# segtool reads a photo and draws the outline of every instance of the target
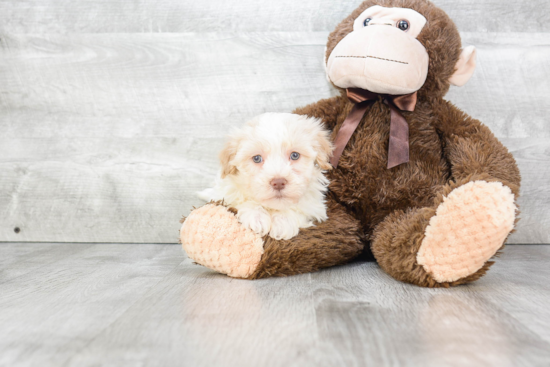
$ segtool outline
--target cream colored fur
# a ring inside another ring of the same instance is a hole
[[[238,210],[237,219],[247,228],[262,236],[267,234],[276,239],[289,239],[297,235],[300,228],[312,227],[315,221],[323,221],[327,219],[324,195],[327,189],[328,181],[323,174],[323,170],[330,169],[329,158],[332,151],[332,146],[328,138],[328,132],[323,129],[320,120],[298,115],[283,113],[266,113],[255,118],[240,129],[234,132],[220,155],[222,167],[214,188],[201,191],[198,196],[206,201],[215,200],[223,200],[228,205]],[[288,182],[283,190],[277,192],[270,183],[274,178],[283,178]],[[299,159],[295,160],[289,158],[294,151],[300,154]],[[256,164],[253,160],[253,156],[262,156],[262,162]]]

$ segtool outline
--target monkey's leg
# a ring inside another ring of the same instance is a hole
[[[262,238],[248,229],[242,227],[231,210],[219,204],[208,204],[193,211],[185,221],[180,232],[180,238],[184,248],[191,259],[202,265],[233,277],[255,279],[273,276],[285,276],[315,271],[323,268],[346,263],[360,254],[364,246],[360,239],[360,227],[358,221],[351,216],[338,204],[328,199],[328,220],[313,227],[302,229],[297,236],[289,240],[275,240],[268,236]]]
[[[485,274],[492,263],[490,259],[503,245],[507,237],[514,227],[516,208],[513,195],[510,189],[498,182],[471,181],[461,185],[451,184],[446,186],[442,197],[438,199],[432,208],[418,208],[394,212],[375,228],[372,238],[371,249],[380,266],[389,274],[399,280],[427,287],[446,287],[475,281]]]

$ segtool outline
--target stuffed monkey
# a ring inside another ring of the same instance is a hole
[[[465,84],[474,72],[476,60],[475,47],[462,48],[458,31],[445,12],[426,0],[367,0],[338,25],[328,38],[325,62],[328,80],[340,91],[340,95],[297,109],[294,113],[320,118],[331,131],[335,147],[331,170],[327,174],[331,182],[327,199],[329,220],[304,230],[288,241],[277,241],[267,236],[262,238],[239,224],[232,209],[217,203],[211,203],[193,211],[184,222],[180,232],[182,243],[189,256],[198,263],[234,277],[252,279],[305,273],[348,262],[363,253],[371,252],[382,269],[397,280],[428,287],[446,287],[474,281],[483,276],[492,264],[490,260],[504,244],[515,225],[520,184],[520,174],[513,157],[485,126],[443,99],[451,84],[458,86]]]

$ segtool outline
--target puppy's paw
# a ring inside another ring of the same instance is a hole
[[[299,224],[297,220],[293,216],[281,214],[276,214],[272,216],[271,231],[269,232],[269,236],[277,240],[287,240],[292,238],[296,236],[299,232]]]
[[[271,227],[272,223],[270,214],[261,206],[257,206],[255,207],[246,207],[238,209],[237,218],[240,223],[247,228],[251,229],[254,232],[261,236],[266,235],[269,231]]]

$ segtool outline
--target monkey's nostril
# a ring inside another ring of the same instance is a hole
[[[273,178],[270,183],[274,190],[280,191],[284,189],[286,184],[287,184],[287,180],[283,178]]]

